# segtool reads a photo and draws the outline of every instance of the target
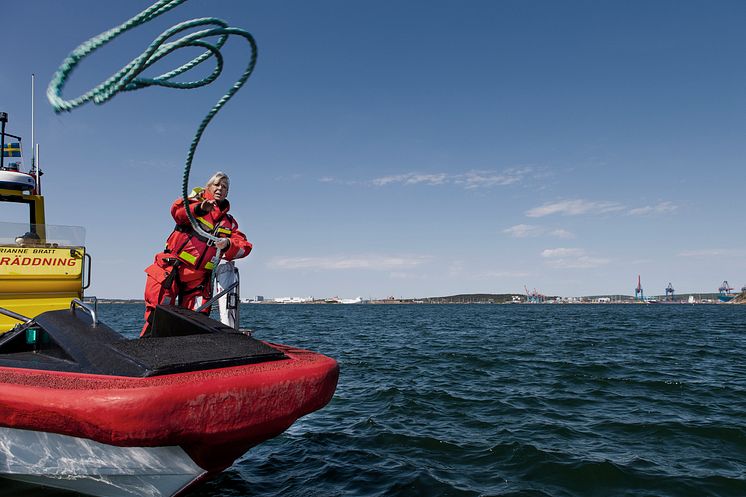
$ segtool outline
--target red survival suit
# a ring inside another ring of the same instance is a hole
[[[153,311],[158,304],[178,304],[182,307],[195,310],[211,297],[210,281],[217,249],[213,242],[199,235],[192,227],[187,215],[182,198],[178,198],[172,205],[171,213],[177,225],[168,238],[164,252],[156,254],[154,263],[144,270],[148,274],[145,289],[145,323],[140,336],[144,336],[149,332]],[[199,188],[192,191],[189,200],[189,207],[203,230],[221,238],[229,238],[230,244],[221,255],[223,259],[232,260],[244,257],[251,251],[252,245],[238,229],[238,224],[228,212],[230,207],[228,199],[218,203],[208,212],[202,211],[200,205],[203,200],[214,200],[208,191]],[[201,311],[209,315],[210,308]]]

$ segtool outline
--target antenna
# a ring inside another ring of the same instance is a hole
[[[31,141],[32,151],[31,168],[30,173],[34,175],[36,184],[35,191],[37,195],[41,194],[41,173],[39,165],[39,146],[35,139],[35,74],[32,72],[31,79]]]
[[[35,149],[36,145],[35,138],[35,128],[34,124],[35,106],[34,108],[35,102],[34,94],[35,88],[35,75],[36,74],[32,73],[31,78],[31,141],[32,151],[31,170],[33,171],[36,167],[36,156]],[[38,173],[36,179],[38,185]]]
[[[36,185],[36,194],[41,196],[41,174],[39,164],[38,165],[39,159],[39,144],[36,144],[34,148],[34,158],[37,163],[35,167]]]
[[[5,168],[4,167],[5,143],[5,137],[6,135],[5,128],[8,121],[8,115],[4,112],[0,112],[0,137],[1,135],[0,142],[0,170]]]

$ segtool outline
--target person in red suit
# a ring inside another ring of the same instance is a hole
[[[174,230],[167,239],[165,250],[155,255],[154,263],[145,269],[147,276],[145,291],[145,322],[140,336],[149,336],[153,313],[157,304],[169,304],[195,310],[211,297],[211,274],[218,262],[215,258],[220,248],[222,259],[232,260],[244,257],[251,251],[252,245],[238,228],[238,224],[229,213],[230,205],[227,199],[229,179],[225,173],[217,172],[209,180],[204,188],[195,188],[189,196],[189,205],[185,206],[182,198],[176,199],[171,208],[171,213],[176,223]],[[207,239],[193,229],[186,212],[187,206],[198,221],[202,230],[220,238],[217,242]],[[209,314],[211,308],[206,308],[202,312]]]

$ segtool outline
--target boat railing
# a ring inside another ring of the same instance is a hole
[[[32,321],[32,319],[5,308],[0,307],[0,314],[2,314],[13,319],[15,319],[24,323],[28,323]]]
[[[75,313],[75,308],[79,308],[91,316],[92,320],[92,326],[96,327],[98,323],[97,314],[97,310],[86,303],[79,299],[76,298],[71,300],[70,308],[70,312]],[[94,300],[94,304],[97,308],[97,300]]]
[[[235,313],[235,320],[234,327],[236,331],[240,331],[240,277],[239,272],[235,266],[232,266],[233,273],[235,281],[218,293],[214,295],[194,311],[201,312],[208,308],[222,297],[226,295],[228,300],[227,307]]]
[[[87,262],[87,266],[85,263],[83,269],[85,276],[86,283],[82,286],[82,290],[85,290],[89,288],[91,284],[92,258],[88,252],[84,252],[84,258]],[[92,297],[96,303],[97,303],[96,297]]]

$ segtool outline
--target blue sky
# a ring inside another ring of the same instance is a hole
[[[746,237],[742,219],[746,124],[745,3],[737,1],[378,1],[191,1],[125,36],[83,62],[64,91],[71,98],[93,87],[143,50],[157,34],[181,20],[213,15],[252,32],[259,44],[259,60],[253,77],[211,124],[194,161],[192,185],[200,185],[218,168],[230,174],[232,211],[256,250],[240,263],[243,296],[425,297],[469,292],[522,293],[524,285],[550,295],[631,294],[640,273],[646,294],[662,294],[670,281],[678,292],[714,291],[725,278],[738,289],[746,283]],[[41,144],[49,224],[85,225],[94,267],[92,293],[101,297],[141,298],[146,268],[172,228],[169,205],[179,195],[184,157],[199,121],[246,66],[248,51],[244,42],[232,39],[225,48],[226,68],[220,79],[207,88],[185,91],[152,88],[119,95],[104,106],[89,105],[68,114],[54,115],[43,96],[50,77],[67,54],[81,42],[123,21],[149,5],[147,1],[113,2],[32,0],[13,4],[14,22],[3,22],[5,65],[0,74],[0,109],[11,114],[10,131],[30,139],[30,73],[37,74],[37,139]],[[186,56],[176,53],[172,62],[161,61],[150,74],[176,67]]]

